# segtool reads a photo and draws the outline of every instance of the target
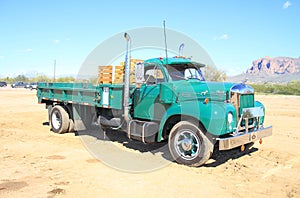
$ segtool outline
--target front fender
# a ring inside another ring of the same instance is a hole
[[[222,102],[216,101],[212,101],[207,104],[201,101],[196,102],[194,101],[184,101],[186,102],[178,103],[174,104],[168,108],[162,118],[160,123],[158,136],[157,141],[159,142],[163,140],[163,130],[166,123],[169,118],[176,115],[193,117],[201,122],[206,131],[216,136],[219,136],[227,133],[228,129],[227,128],[227,113],[232,112],[235,121],[236,118],[236,114],[234,106],[230,104]]]
[[[162,118],[159,126],[159,130],[157,140],[159,142],[163,140],[163,138],[162,133],[163,135],[163,130],[167,120],[171,117],[175,115],[178,115],[178,112],[181,112],[181,106],[176,104],[174,104],[166,110],[165,113]]]

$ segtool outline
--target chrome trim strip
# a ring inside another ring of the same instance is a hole
[[[145,143],[145,127],[146,123],[143,123],[142,132],[142,142]]]
[[[127,134],[127,135],[129,139],[131,139],[130,135],[131,136],[130,132],[131,128],[131,123],[135,121],[131,120],[130,121],[128,125]]]

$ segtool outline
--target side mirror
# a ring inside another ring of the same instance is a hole
[[[137,87],[139,87],[145,82],[144,75],[144,64],[140,62],[138,63],[136,63],[135,68],[135,82]]]

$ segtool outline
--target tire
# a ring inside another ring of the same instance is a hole
[[[74,132],[74,121],[71,119],[69,119],[68,133],[69,132]]]
[[[50,112],[50,120],[51,128],[53,132],[61,134],[67,132],[69,127],[69,119],[70,119],[68,114],[66,110],[61,106],[57,105],[52,108]]]
[[[198,127],[194,124],[190,122],[186,121],[181,121],[175,125],[171,130],[169,137],[169,143],[168,141],[169,150],[173,158],[177,163],[186,165],[196,167],[203,165],[211,156],[213,152],[213,144],[208,137],[203,134],[205,130],[201,128],[203,127]]]

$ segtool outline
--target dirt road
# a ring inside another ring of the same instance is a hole
[[[124,197],[132,197],[149,196],[161,197],[300,197],[300,97],[290,96],[256,96],[256,98],[264,103],[267,109],[266,125],[274,125],[273,136],[263,140],[263,145],[257,143],[249,151],[242,153],[237,149],[225,152],[216,153],[206,165],[198,168],[193,168],[173,163],[169,163],[157,170],[140,173],[133,173],[117,170],[94,158],[82,143],[82,137],[73,133],[60,135],[52,133],[47,125],[47,112],[43,105],[37,104],[36,92],[23,89],[0,88],[0,197]],[[157,157],[146,152],[130,149],[134,152],[138,153],[151,163]],[[120,149],[129,150],[120,142],[115,142]]]

